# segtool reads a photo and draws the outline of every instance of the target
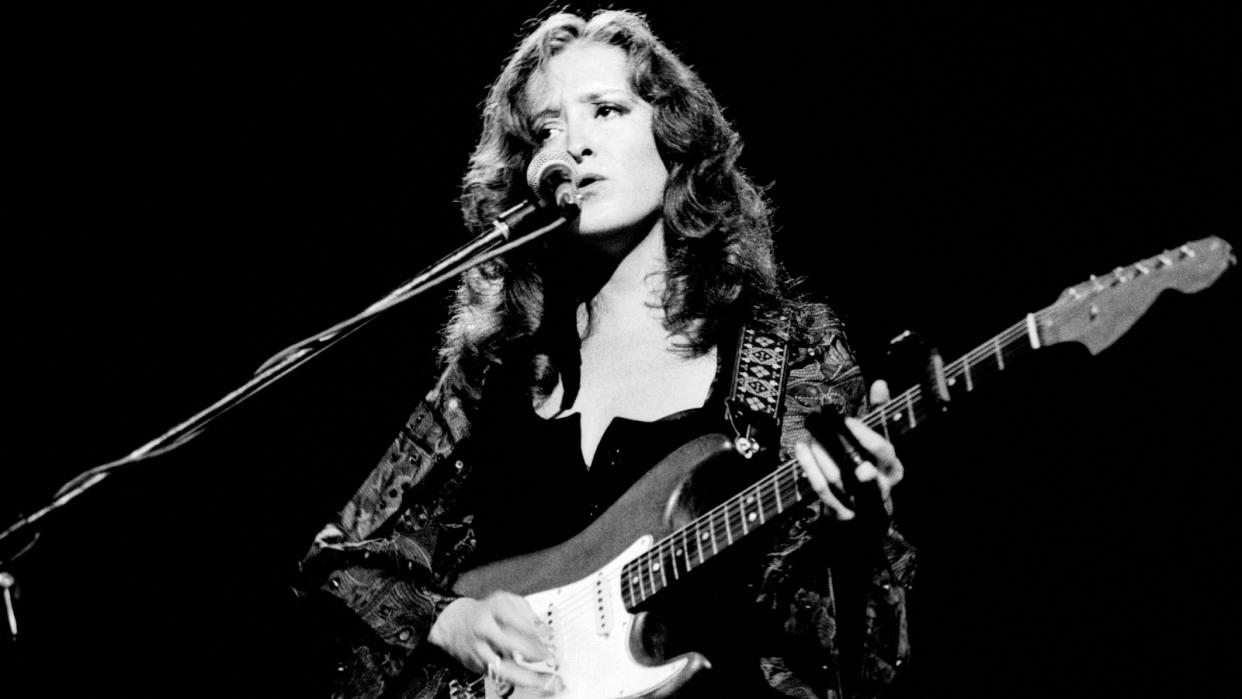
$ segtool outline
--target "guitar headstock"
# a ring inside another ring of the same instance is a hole
[[[1185,293],[1195,293],[1213,284],[1235,260],[1227,241],[1214,236],[1184,244],[1178,248],[1132,264],[1066,289],[1057,302],[1036,314],[1041,340],[1044,345],[1072,341],[1083,343],[1093,355],[1112,345],[1144,313],[1159,294],[1169,288]]]

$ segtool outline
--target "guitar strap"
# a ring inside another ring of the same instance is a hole
[[[790,353],[791,323],[788,310],[774,311],[761,311],[750,321],[742,325],[739,331],[732,375],[726,406],[726,415],[735,433],[735,444],[739,453],[749,459],[761,450],[778,447]]]

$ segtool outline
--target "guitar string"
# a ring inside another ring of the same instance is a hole
[[[811,495],[810,489],[804,478],[796,477],[787,477],[779,479],[764,479],[768,480],[777,480],[781,486],[780,490],[783,494],[780,498],[780,502],[794,504]],[[565,643],[572,646],[574,642],[597,635],[593,624],[579,624],[557,634],[558,643]],[[776,495],[762,491],[760,497],[761,501],[766,501],[765,507],[776,502]],[[793,476],[788,469],[781,469],[781,476]],[[787,463],[788,467],[796,464],[796,459]],[[567,609],[567,614],[579,610]],[[621,613],[629,613],[624,609]]]
[[[572,619],[583,611],[581,595],[575,595],[578,599],[557,606],[557,618],[562,620],[555,634],[557,645],[565,647],[576,647],[580,643],[599,635],[595,627],[595,619],[588,623],[570,624],[566,626],[563,621],[568,617]],[[781,501],[793,504],[806,497],[810,487],[799,488],[800,479],[784,478],[779,480],[783,494]],[[612,571],[604,577],[608,585],[615,585],[618,581],[616,575],[617,571]],[[615,618],[616,614],[628,614],[628,610],[624,608],[625,601],[621,598],[622,609],[614,611],[610,609],[608,613]],[[765,494],[761,497],[769,504],[775,502],[776,494]],[[622,597],[620,590],[616,590],[616,595],[610,596],[609,605],[615,604],[612,597]],[[589,616],[595,617],[596,611],[592,609]],[[787,470],[784,475],[790,475]]]
[[[584,589],[577,591],[555,606],[558,618],[574,618],[586,611],[593,617],[597,614],[596,594],[592,586],[584,586]],[[723,511],[719,508],[713,508],[712,512],[704,515],[703,519],[710,519],[712,528],[719,541],[725,541],[729,524],[722,516],[717,522],[717,516]],[[621,565],[617,570],[604,573],[604,584],[610,586],[619,585],[622,573],[634,562],[649,554],[650,550]],[[796,480],[786,478],[782,486],[782,502],[797,503],[802,496],[797,491]],[[780,477],[781,473],[771,473],[749,489],[762,488],[774,482]],[[658,570],[644,570],[650,583],[642,586],[650,587],[657,582]],[[764,499],[774,503],[776,495],[764,495]],[[796,464],[796,460],[785,463],[785,466]],[[594,630],[594,621],[586,627]],[[735,539],[741,538],[743,534],[739,532]],[[616,587],[618,595],[622,596],[619,588]],[[626,600],[621,599],[623,607]],[[668,578],[660,578],[662,582]]]
[[[799,477],[793,475],[791,467],[798,465],[796,460],[790,460],[743,492],[758,491],[761,505],[769,509],[778,498],[772,485],[779,482],[780,502],[794,505],[807,495],[798,488]],[[593,617],[596,612],[596,594],[588,588],[573,594],[556,606],[558,615],[573,617],[588,609]],[[699,518],[709,523],[711,534],[718,541],[726,541],[736,527],[730,527],[726,516],[722,515],[726,502]],[[605,583],[609,585],[619,584],[625,571],[644,558],[649,558],[657,549],[653,548],[621,565],[619,570],[605,575]],[[644,569],[637,574],[645,574],[649,583],[641,584],[642,589],[658,587],[666,587],[667,575],[660,577],[657,585],[658,569]],[[735,542],[747,534],[739,531],[733,538]],[[705,562],[716,553],[704,555],[701,562]],[[673,575],[673,582],[679,578],[679,572]],[[672,555],[667,547],[663,553]],[[661,540],[666,543],[673,535]],[[637,590],[641,585],[634,585],[632,589]],[[621,599],[623,606],[627,600]],[[643,594],[643,599],[650,596]]]
[[[660,558],[667,554],[675,559],[677,543],[674,539],[680,536],[683,540],[687,539],[686,532],[692,528],[697,529],[702,527],[702,520],[708,519],[719,512],[727,512],[728,508],[735,505],[741,509],[745,500],[752,495],[751,490],[761,493],[768,479],[764,478],[727,500],[687,525],[669,534],[645,553],[635,558],[635,563],[641,558],[651,559]],[[993,345],[997,343],[1007,344],[1026,333],[1025,323],[1018,323],[949,365],[945,369],[946,378],[955,378],[964,373],[966,364],[975,363],[982,358],[994,355]],[[921,400],[921,389],[914,387],[893,399],[881,407],[865,416],[862,421],[873,429],[891,418],[906,412],[914,400]],[[791,460],[779,466],[774,473],[780,472],[795,461]]]

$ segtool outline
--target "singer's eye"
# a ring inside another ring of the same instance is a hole
[[[552,126],[539,126],[534,131],[536,142],[541,144],[545,143],[558,133],[559,133],[560,129]]]
[[[601,103],[596,105],[595,110],[595,116],[598,118],[609,118],[627,113],[628,110],[619,105],[607,103]]]

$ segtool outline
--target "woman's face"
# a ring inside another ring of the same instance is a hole
[[[658,152],[652,129],[653,107],[630,91],[626,56],[620,48],[597,43],[577,41],[549,60],[544,70],[532,77],[528,92],[535,131],[540,144],[536,153],[546,150],[568,151],[578,165],[578,185],[582,200],[578,229],[583,237],[642,236],[650,230],[661,207],[668,172]]]

